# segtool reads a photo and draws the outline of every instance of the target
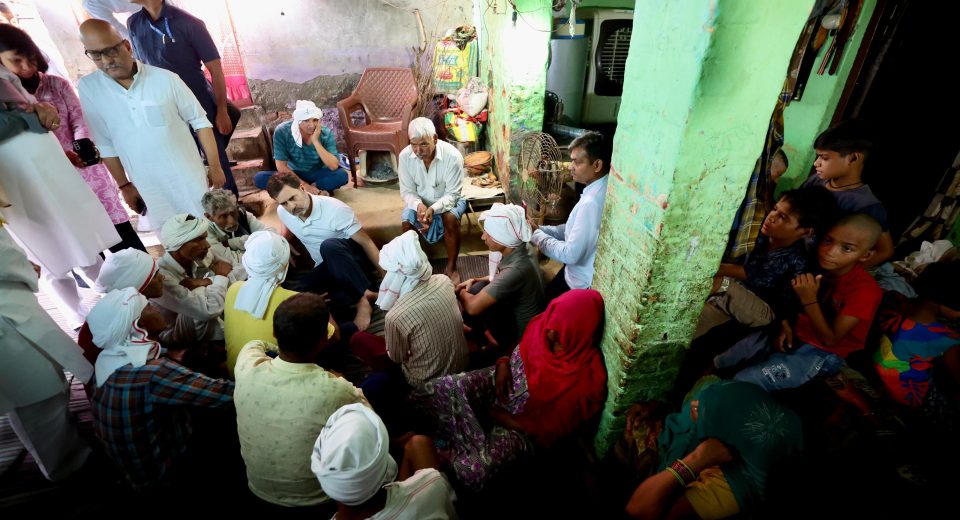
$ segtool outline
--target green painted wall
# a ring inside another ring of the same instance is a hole
[[[598,452],[603,453],[622,431],[624,409],[637,400],[661,396],[672,384],[725,244],[730,226],[764,139],[775,100],[782,85],[786,64],[814,0],[796,0],[788,3],[739,0],[676,0],[668,2],[637,2],[627,67],[625,90],[614,147],[613,164],[599,242],[594,285],[605,297],[607,316],[602,346],[609,374],[609,393],[597,439]]]
[[[493,153],[495,171],[500,179],[505,179],[509,170],[511,137],[526,131],[541,131],[543,123],[543,106],[546,78],[546,70],[551,24],[550,0],[516,0],[517,20],[513,21],[513,8],[504,0],[497,0],[495,8],[484,9],[482,30],[483,50],[480,63],[480,74],[490,90],[488,105],[489,119],[486,136],[488,150]]]
[[[828,46],[829,41],[822,47],[801,100],[791,102],[787,107],[784,114],[784,133],[785,137],[784,150],[788,157],[790,166],[778,186],[778,191],[793,188],[800,185],[808,176],[813,165],[814,159],[813,142],[818,134],[827,128],[832,120],[848,77],[863,39],[864,33],[876,6],[876,0],[865,0],[852,35],[845,50],[837,75],[817,75],[816,71]]]

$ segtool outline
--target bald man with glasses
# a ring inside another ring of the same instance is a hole
[[[205,111],[194,95],[177,75],[166,70],[147,65],[134,59],[131,45],[106,21],[91,19],[80,25],[81,38],[86,54],[97,66],[99,70],[80,79],[78,86],[81,102],[94,140],[97,144],[104,162],[116,181],[127,204],[148,216],[152,229],[158,230],[168,218],[180,213],[203,214],[201,199],[209,184],[220,188],[226,180],[219,161],[216,139]],[[210,164],[206,172],[190,130],[195,130]]]

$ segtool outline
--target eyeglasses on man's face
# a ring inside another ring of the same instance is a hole
[[[120,42],[110,47],[98,50],[85,50],[85,54],[91,59],[95,61],[100,61],[103,57],[116,58],[119,54],[121,47],[126,40],[121,40]]]

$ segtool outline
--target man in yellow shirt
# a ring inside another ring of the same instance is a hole
[[[288,242],[278,234],[267,231],[257,231],[250,235],[246,242],[242,262],[248,274],[248,280],[232,284],[227,291],[224,308],[224,333],[227,356],[227,370],[233,378],[235,365],[241,349],[249,342],[259,340],[276,345],[277,340],[273,332],[273,322],[276,309],[284,301],[299,293],[280,287],[286,276],[289,263],[290,251]],[[336,324],[330,319],[327,328],[328,338],[335,342],[339,339]]]

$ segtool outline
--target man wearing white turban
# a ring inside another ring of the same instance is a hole
[[[89,314],[88,321],[94,340],[103,350],[96,363],[96,383],[91,398],[94,427],[108,454],[123,471],[129,483],[137,489],[145,490],[159,483],[185,450],[191,429],[189,416],[181,409],[188,406],[214,408],[226,406],[232,403],[233,383],[200,375],[165,357],[158,357],[159,346],[155,339],[164,325],[161,315],[133,287],[107,293]]]
[[[400,365],[408,385],[417,386],[432,378],[462,371],[466,365],[468,351],[463,333],[463,324],[450,279],[444,275],[431,275],[432,269],[426,254],[422,251],[417,232],[410,230],[385,245],[379,254],[379,264],[386,272],[380,287],[377,304],[387,312],[385,319],[385,337],[380,337],[364,332],[357,332],[351,339],[351,350],[374,369],[392,372],[392,365]]]
[[[83,358],[80,348],[64,333],[39,304],[35,294],[38,290],[38,273],[11,237],[0,219],[0,338],[0,415],[7,414],[14,431],[37,463],[46,478],[56,482],[81,468],[91,451],[81,438],[68,411],[70,388],[64,377],[64,368],[85,383],[93,377],[93,366]]]
[[[309,461],[306,456],[329,416],[342,406],[355,403],[366,403],[363,393],[346,380],[317,365],[317,359],[328,345],[328,329],[317,327],[317,323],[328,323],[329,315],[322,296],[304,292],[287,299],[278,306],[272,322],[277,346],[256,339],[242,348],[235,365],[237,427],[250,490],[258,497],[268,502],[289,507],[312,506],[330,502],[311,472]],[[278,351],[277,357],[271,359],[267,351]]]
[[[237,358],[242,348],[251,341],[259,340],[276,345],[277,340],[273,332],[273,320],[277,307],[284,301],[299,293],[281,287],[288,270],[290,255],[290,246],[283,237],[270,231],[257,231],[250,235],[241,261],[248,274],[248,280],[233,283],[227,291],[224,309],[224,333],[227,356],[227,370],[232,378]],[[335,324],[331,318],[328,322],[328,338],[335,338],[337,331]]]
[[[294,173],[306,183],[316,186],[321,191],[321,195],[329,195],[349,181],[349,175],[340,167],[334,132],[321,124],[322,110],[309,100],[297,100],[292,121],[283,122],[275,128],[273,139],[273,149],[277,171],[261,171],[254,176],[254,183],[258,188],[265,189],[269,178],[276,173]]]
[[[544,285],[542,274],[534,259],[528,254],[527,243],[531,240],[532,230],[526,219],[524,208],[512,204],[506,205],[497,203],[489,210],[482,213],[479,219],[484,227],[482,238],[490,250],[489,276],[467,280],[457,286],[457,294],[468,317],[464,320],[480,338],[484,328],[489,330],[496,344],[506,349],[512,349],[532,318],[541,313],[545,309]]]
[[[180,315],[170,337],[164,337],[164,343],[172,347],[182,347],[198,341],[217,340],[223,339],[222,318],[226,292],[231,283],[246,277],[245,271],[223,259],[216,258],[211,254],[207,236],[209,224],[206,219],[187,214],[178,214],[164,223],[160,235],[161,241],[166,251],[158,263],[163,279],[164,288],[163,295],[155,300],[158,305],[169,311]]]
[[[329,417],[314,445],[311,461],[311,468],[325,493],[338,504],[337,517],[350,518],[413,520],[456,519],[457,514],[453,504],[456,497],[446,477],[438,471],[439,461],[431,439],[416,434],[404,445],[404,460],[399,468],[389,453],[390,440],[384,423],[376,413],[359,403],[342,407]]]
[[[107,293],[117,290],[132,288],[148,299],[160,298],[163,294],[163,275],[159,270],[158,262],[150,255],[137,249],[129,248],[117,252],[106,258],[101,269],[95,285],[95,290],[100,293]],[[88,321],[84,323],[78,334],[77,342],[84,351],[84,356],[92,363],[96,363],[101,351],[94,342]]]
[[[100,293],[107,293],[112,291],[129,287],[134,288],[149,299],[160,297],[163,293],[163,276],[159,271],[158,263],[152,256],[139,250],[128,248],[113,254],[106,258],[96,281],[95,290]]]

